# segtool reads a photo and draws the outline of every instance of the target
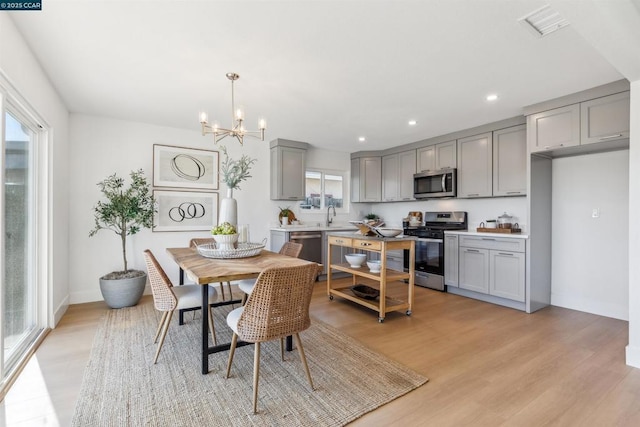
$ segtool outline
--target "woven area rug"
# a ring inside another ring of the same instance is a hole
[[[180,327],[175,314],[157,364],[152,364],[155,348],[153,338],[160,316],[149,300],[138,306],[108,311],[97,331],[90,359],[86,368],[73,419],[73,426],[201,426],[205,425],[336,426],[343,425],[427,382],[427,378],[367,348],[328,325],[315,321],[301,336],[315,388],[311,391],[296,349],[285,355],[285,362],[281,362],[279,342],[262,343],[258,414],[252,414],[253,345],[240,347],[236,351],[230,378],[224,379],[228,351],[210,355],[210,374],[200,374],[200,313],[193,321],[191,312],[185,315],[186,323]],[[218,342],[230,342],[231,333],[225,322],[228,307],[214,308]]]

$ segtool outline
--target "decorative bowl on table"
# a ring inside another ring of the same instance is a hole
[[[216,234],[212,235],[212,236],[216,243],[217,248],[221,250],[232,250],[236,248],[236,245],[239,235],[238,233],[234,234]]]
[[[381,264],[380,260],[375,260],[371,261],[367,261],[367,265],[369,268],[370,272],[375,273],[379,273],[381,269]]]
[[[350,253],[352,254],[346,254],[345,256],[346,260],[350,265],[353,268],[359,268],[362,266],[366,259],[366,254]]]
[[[398,228],[378,227],[374,229],[378,232],[378,233],[384,237],[395,237],[403,233],[403,229]]]
[[[362,284],[358,284],[351,287],[351,291],[357,296],[366,299],[370,299],[372,300],[378,298],[380,294],[379,290]]]

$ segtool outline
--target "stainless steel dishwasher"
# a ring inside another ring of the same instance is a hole
[[[319,263],[322,263],[322,232],[318,231],[296,231],[294,232],[290,232],[289,240],[292,242],[301,243],[303,247],[299,258]]]

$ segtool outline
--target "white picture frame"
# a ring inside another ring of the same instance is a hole
[[[153,195],[157,205],[157,211],[154,215],[154,232],[183,231],[207,231],[212,229],[218,222],[218,193],[212,192],[183,191],[161,190],[154,190]]]
[[[207,191],[217,190],[219,186],[219,155],[218,151],[154,144],[153,149],[153,187],[191,189]]]

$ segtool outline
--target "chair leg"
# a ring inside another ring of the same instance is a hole
[[[230,371],[235,351],[237,344],[238,337],[236,333],[234,333],[232,337],[232,341],[230,346],[229,355],[226,374],[225,378],[229,378]]]
[[[232,288],[231,287],[231,282],[227,281],[226,283],[227,285],[230,297],[228,298],[231,300],[233,300]],[[235,308],[235,304],[232,304],[232,309]],[[222,285],[221,286],[222,288]]]
[[[221,291],[221,295],[223,302],[225,299],[225,295],[224,291],[223,282],[219,282],[220,287]]]
[[[247,300],[248,296],[248,294],[244,293],[243,292],[243,296],[241,302],[241,306],[244,306]]]
[[[260,342],[255,342],[254,361],[254,365],[253,388],[253,413],[256,414],[257,412],[258,384],[259,378],[260,354]]]
[[[160,334],[160,332],[164,324],[166,316],[168,315],[168,312],[166,310],[164,313],[163,311],[162,317],[159,323],[154,339],[154,343],[157,343],[158,338]]]
[[[283,362],[285,361],[284,354],[284,337],[281,337],[280,340],[281,358]]]
[[[310,372],[302,344],[300,337],[298,333],[295,333],[296,344],[298,348],[303,365],[309,382],[312,390],[314,390],[314,388]]]
[[[210,328],[213,341],[214,345],[217,345],[214,322],[213,317],[211,312],[211,308],[209,305],[208,310],[208,316],[209,328]]]
[[[168,314],[165,318],[165,320],[160,339],[154,359],[153,363],[156,364],[158,358],[165,339],[170,323],[172,317],[173,311],[170,311],[166,313]]]

